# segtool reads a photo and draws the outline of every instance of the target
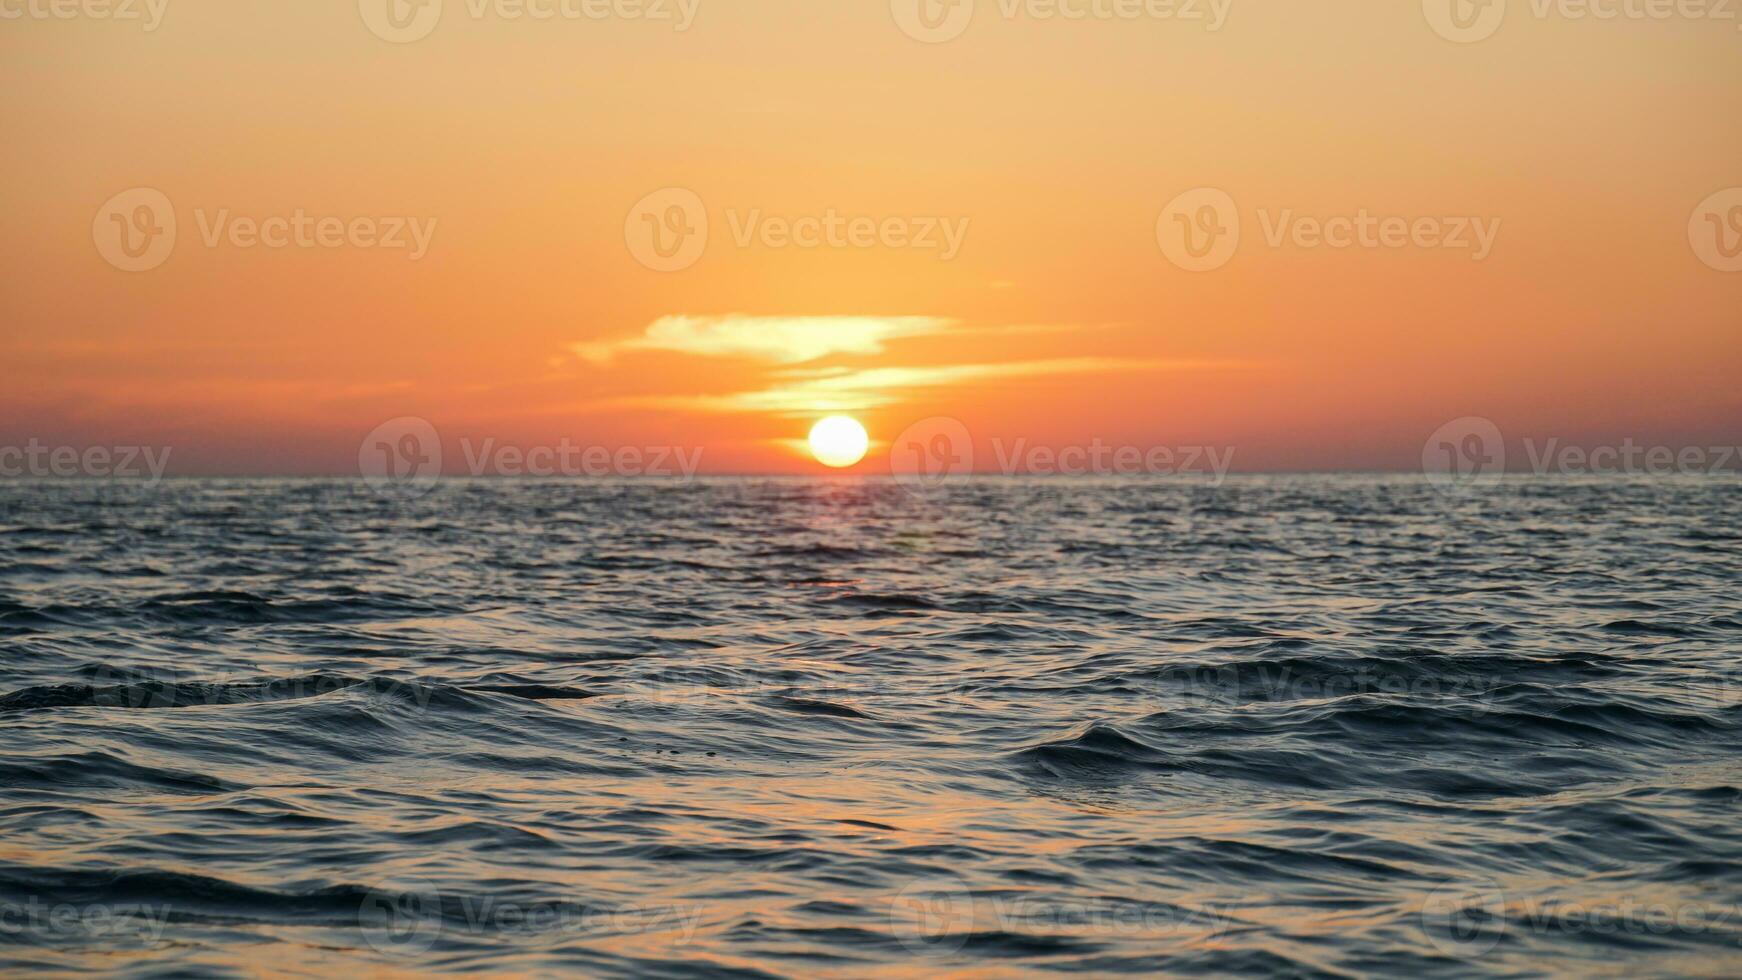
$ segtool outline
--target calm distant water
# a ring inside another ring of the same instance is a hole
[[[493,970],[647,976],[1106,973],[1742,975],[1742,487],[1736,480],[1534,481],[1450,497],[1415,479],[1298,477],[1194,483],[984,480],[923,497],[886,482],[736,480],[693,484],[451,483],[416,501],[385,500],[358,482],[170,482],[157,487],[0,483],[0,972],[119,971],[135,975]]]

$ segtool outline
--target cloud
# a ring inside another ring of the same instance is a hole
[[[769,388],[726,395],[636,397],[613,402],[610,406],[719,413],[762,412],[800,414],[861,411],[898,402],[903,391],[1026,376],[1145,371],[1180,371],[1243,367],[1237,362],[1146,360],[1107,358],[1070,358],[1006,363],[787,372],[790,381]]]
[[[768,413],[801,416],[817,413],[863,411],[901,402],[914,390],[1034,376],[1104,373],[1221,370],[1253,366],[1247,362],[1099,357],[1076,357],[1007,362],[860,368],[815,362],[834,355],[870,355],[883,353],[886,341],[944,333],[985,338],[1064,333],[1080,336],[1087,331],[1109,329],[1117,324],[1026,324],[966,326],[954,318],[934,317],[824,316],[800,317],[733,315],[715,316],[676,315],[659,318],[639,336],[611,341],[570,345],[570,353],[597,364],[608,364],[623,352],[664,351],[702,357],[746,359],[768,363],[763,388],[724,394],[632,396],[568,407],[570,411],[652,410],[712,413]]]
[[[667,351],[707,357],[752,359],[787,365],[806,363],[837,354],[867,355],[881,353],[888,340],[941,333],[957,325],[954,319],[931,317],[822,316],[802,317],[731,315],[719,316],[666,315],[648,326],[642,335],[613,341],[571,344],[570,351],[579,357],[597,364],[609,364],[617,355],[632,351]]]

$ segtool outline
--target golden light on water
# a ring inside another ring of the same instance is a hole
[[[835,468],[852,467],[863,459],[869,449],[869,437],[864,427],[854,419],[843,416],[833,416],[818,422],[812,429],[809,436],[809,445],[814,458],[823,465]]]

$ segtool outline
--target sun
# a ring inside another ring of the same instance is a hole
[[[863,459],[869,449],[869,439],[865,428],[855,420],[841,415],[822,419],[813,427],[809,436],[809,444],[813,455],[817,461],[829,467],[840,468],[850,467]]]

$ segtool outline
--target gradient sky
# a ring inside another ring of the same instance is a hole
[[[960,39],[922,44],[899,30],[887,0],[702,0],[689,30],[643,20],[476,20],[455,0],[427,39],[389,44],[366,29],[356,4],[170,0],[158,30],[103,20],[0,20],[0,261],[0,442],[174,446],[173,473],[353,473],[363,434],[400,415],[428,418],[447,439],[706,447],[705,472],[816,472],[789,444],[827,411],[849,410],[881,441],[929,415],[960,418],[978,438],[1238,447],[1237,470],[1417,468],[1427,434],[1460,415],[1492,418],[1509,436],[1700,445],[1742,442],[1742,275],[1709,268],[1689,245],[1689,218],[1712,193],[1742,186],[1742,40],[1738,21],[1571,21],[1515,0],[1494,37],[1461,45],[1435,35],[1418,3],[1338,4],[1235,0],[1222,30],[1172,20],[1007,20],[986,0]],[[438,223],[426,258],[399,250],[206,247],[196,213],[406,218]],[[1452,250],[1270,247],[1259,215],[1469,217],[1501,224],[1487,259]],[[739,247],[730,217],[824,215],[967,220],[960,250]],[[171,259],[147,273],[117,271],[93,244],[93,220],[113,194],[154,187],[174,202],[180,233]],[[1180,270],[1157,245],[1157,218],[1174,197],[1199,186],[1225,190],[1242,211],[1242,246],[1223,269]],[[668,186],[693,190],[710,212],[708,250],[687,270],[650,271],[626,244],[625,218],[645,195]]]

